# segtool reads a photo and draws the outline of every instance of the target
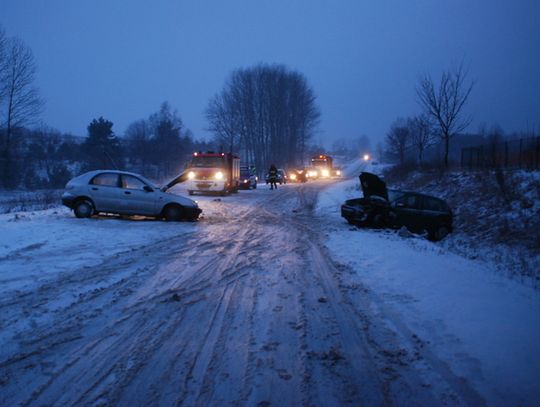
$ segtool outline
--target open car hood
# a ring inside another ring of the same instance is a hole
[[[174,178],[161,188],[161,191],[165,192],[174,186],[179,183],[185,182],[188,178],[188,174],[189,170],[185,170]]]
[[[388,193],[385,182],[380,179],[377,175],[370,173],[366,172],[362,172],[359,177],[361,186],[363,191],[364,198],[369,198],[375,196],[388,200]]]

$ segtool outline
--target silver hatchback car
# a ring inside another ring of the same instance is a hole
[[[85,218],[97,213],[112,213],[126,215],[141,215],[162,218],[173,221],[184,220],[196,220],[202,211],[196,202],[188,198],[164,192],[157,187],[150,181],[140,175],[128,172],[112,170],[96,170],[81,175],[71,180],[66,184],[65,191],[62,197],[62,203],[73,210],[78,218]]]

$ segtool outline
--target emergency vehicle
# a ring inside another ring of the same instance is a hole
[[[222,195],[238,192],[240,173],[240,158],[231,153],[194,152],[190,165],[187,171],[187,187],[189,195],[193,195],[195,192],[212,193],[218,193]]]
[[[311,166],[308,171],[309,178],[329,178],[335,175],[333,169],[333,158],[327,155],[319,154],[311,158]]]

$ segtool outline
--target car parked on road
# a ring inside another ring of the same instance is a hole
[[[288,174],[289,172],[289,176],[288,178],[289,182],[296,183],[302,183],[307,182],[307,173],[308,172],[303,169],[289,169]]]
[[[258,178],[256,175],[255,168],[248,166],[240,166],[240,170],[239,187],[241,189],[256,189],[257,187]]]
[[[173,221],[197,219],[201,212],[196,202],[188,198],[162,191],[150,181],[138,174],[114,170],[96,170],[81,175],[69,181],[62,196],[62,204],[74,210],[75,215],[79,218],[86,218],[98,213],[109,213],[125,215],[144,215]]]
[[[431,196],[419,193],[396,190],[386,188],[386,184],[377,175],[363,171],[359,177],[364,197],[347,200],[341,207],[341,214],[349,223],[361,226],[380,228],[384,227],[399,228],[404,226],[412,232],[418,233],[427,232],[428,238],[435,241],[443,239],[448,233],[452,232],[453,213],[444,200]]]

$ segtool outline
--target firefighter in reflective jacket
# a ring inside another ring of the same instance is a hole
[[[268,177],[270,185],[270,189],[277,189],[277,183],[278,173],[277,169],[274,164],[272,164],[268,172]]]

